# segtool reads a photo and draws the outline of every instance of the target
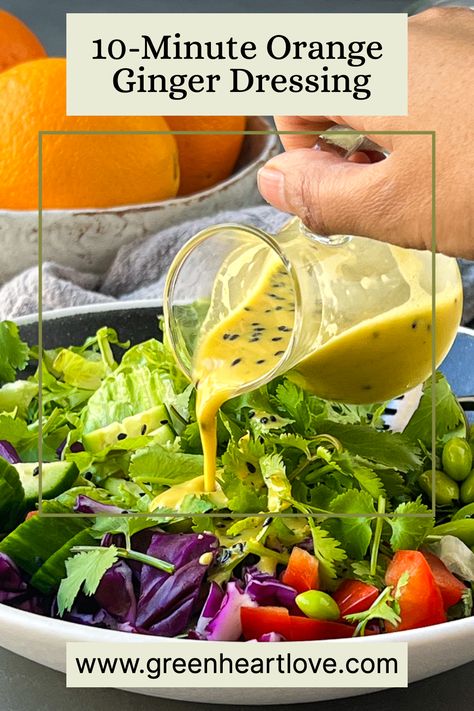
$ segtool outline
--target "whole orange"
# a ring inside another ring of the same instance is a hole
[[[0,10],[0,71],[3,71],[9,67],[30,60],[45,57],[46,53],[41,43],[34,33],[19,19],[8,12],[4,10]]]
[[[240,135],[176,135],[179,153],[180,173],[181,177],[178,195],[185,195],[201,191],[228,177],[231,173],[235,165],[241,149],[244,136]],[[171,130],[188,131],[244,131],[246,122],[245,117],[237,116],[202,117],[198,116],[166,117]]]
[[[92,208],[152,202],[176,196],[179,174],[177,147],[173,135],[70,135],[44,135],[42,139],[42,163],[43,207],[48,208]],[[17,65],[0,74],[0,93],[2,109],[0,113],[0,208],[21,209],[36,209],[38,197],[38,131],[169,131],[167,123],[162,117],[67,117],[65,104],[66,64],[64,59],[47,58]]]

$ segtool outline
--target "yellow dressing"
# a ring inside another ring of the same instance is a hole
[[[194,494],[198,496],[204,492],[204,476],[198,476],[186,482],[172,486],[168,489],[155,497],[149,506],[151,512],[158,508],[167,508],[178,511],[186,496]],[[210,492],[213,502],[221,508],[224,508],[226,503],[226,497],[220,489]]]
[[[326,342],[299,363],[288,376],[304,388],[312,391],[322,398],[357,403],[377,402],[389,399],[408,390],[425,380],[431,374],[432,340],[432,312],[430,307],[414,309],[412,304],[405,304],[391,312],[361,323]],[[437,300],[436,311],[436,364],[440,363],[449,350],[461,316],[462,306],[461,299],[446,296]]]
[[[197,385],[197,397],[196,408],[204,456],[204,481],[205,491],[213,491],[215,486],[216,437],[216,416],[221,405],[238,391],[241,384],[256,380],[277,367],[285,354],[292,335],[295,310],[293,291],[287,274],[273,265],[257,286],[256,290],[224,319],[216,324],[205,336],[199,346],[195,357],[194,380]]]

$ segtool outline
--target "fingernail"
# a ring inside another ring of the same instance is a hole
[[[258,188],[265,200],[275,207],[284,210],[287,208],[287,203],[285,193],[285,177],[283,173],[276,169],[269,167],[263,167],[258,171],[257,178]]]

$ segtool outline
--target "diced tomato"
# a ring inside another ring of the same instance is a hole
[[[287,608],[273,607],[241,607],[241,620],[244,638],[248,640],[258,638],[264,634],[276,631],[290,641],[324,640],[328,639],[347,638],[352,637],[354,630],[354,626],[337,622],[321,621],[289,614]]]
[[[427,561],[441,594],[443,600],[444,606],[446,610],[460,601],[462,596],[466,589],[466,586],[450,572],[443,562],[435,555],[429,552],[423,552],[423,555]]]
[[[288,610],[282,607],[241,607],[241,619],[243,635],[246,640],[256,639],[265,634],[272,632],[277,632],[289,640],[289,633],[291,620]]]
[[[287,567],[282,576],[282,582],[296,589],[298,593],[305,592],[312,589],[318,589],[319,583],[319,564],[315,556],[303,549],[298,547],[293,547]]]
[[[410,550],[397,551],[388,567],[385,578],[386,584],[394,587],[394,594],[400,606],[401,621],[397,627],[386,623],[386,631],[391,632],[433,625],[446,621],[446,616],[443,601],[441,594],[429,565],[421,552]],[[400,588],[396,587],[400,580]],[[406,581],[402,578],[406,577]]]
[[[302,617],[290,615],[289,641],[327,640],[352,637],[355,627],[351,625],[338,622],[318,620]]]
[[[28,520],[36,515],[38,515],[39,512],[36,510],[34,511],[32,511],[28,512],[25,518],[25,521]]]
[[[378,588],[358,580],[350,579],[345,579],[333,594],[333,597],[338,605],[342,617],[349,614],[357,613],[368,610],[379,594]]]

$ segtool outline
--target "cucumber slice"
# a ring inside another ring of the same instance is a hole
[[[83,443],[85,448],[90,452],[94,453],[99,452],[111,446],[123,436],[132,437],[138,437],[145,434],[149,434],[157,428],[168,426],[169,418],[167,411],[164,405],[159,405],[132,416],[126,417],[121,423],[114,422],[106,426],[90,432],[83,436]],[[172,430],[168,427],[172,439],[174,436]]]
[[[96,539],[91,535],[88,528],[80,531],[49,557],[46,561],[36,572],[30,580],[31,585],[43,593],[49,593],[53,591],[58,587],[61,580],[65,577],[66,573],[65,561],[70,557],[70,552],[72,547],[80,545],[92,545]]]
[[[117,440],[123,430],[119,422],[113,422],[111,424],[83,435],[82,441],[86,450],[93,453],[99,452],[108,447],[112,446]]]
[[[169,421],[168,413],[164,405],[159,405],[132,416],[125,418],[122,423],[123,430],[129,437],[137,437],[141,435],[148,434],[161,425],[167,425]]]
[[[165,424],[159,427],[155,430],[149,433],[151,437],[154,437],[154,442],[163,445],[174,440],[174,434],[172,430],[169,425]]]
[[[24,496],[23,488],[18,473],[13,465],[12,465],[4,459],[0,457],[0,531],[7,531],[13,526],[23,504]]]
[[[54,498],[68,489],[73,485],[78,476],[79,472],[76,464],[72,462],[62,461],[43,463],[42,468],[42,500]],[[31,508],[38,500],[39,478],[39,468],[38,463],[18,463],[14,465],[23,487],[25,498],[24,503],[26,508]]]
[[[44,563],[51,556],[80,531],[92,525],[90,520],[70,513],[67,508],[54,501],[45,501],[42,506],[43,513],[50,514],[69,514],[61,517],[36,515],[25,521],[3,539],[0,543],[0,551],[9,556],[18,566],[32,576]]]

